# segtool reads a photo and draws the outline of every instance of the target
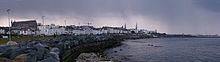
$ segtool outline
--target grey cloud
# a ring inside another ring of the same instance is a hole
[[[220,12],[220,0],[195,0],[195,4],[196,4],[200,7],[214,12]]]
[[[87,22],[88,20],[90,21],[99,23],[100,22],[107,22],[109,23],[95,24],[97,25],[101,25],[110,23],[123,25],[125,22],[130,23],[130,26],[133,26],[135,22],[140,22],[138,23],[143,24],[139,27],[144,28],[154,26],[148,23],[154,23],[161,28],[155,28],[165,32],[172,33],[184,33],[182,32],[191,33],[203,33],[209,30],[213,32],[208,32],[211,33],[216,33],[220,34],[220,30],[219,30],[212,28],[219,25],[220,23],[219,19],[220,15],[219,13],[212,13],[215,12],[220,12],[220,6],[218,2],[220,1],[216,0],[1,0],[0,3],[0,9],[4,9],[11,8],[12,10],[13,16],[18,19],[29,19],[33,18],[33,19],[37,18],[39,20],[42,15],[46,16],[47,20],[51,20],[51,22],[62,23],[62,19],[63,21],[67,16],[69,24],[70,23],[76,24],[79,22],[83,22],[83,21]],[[4,13],[1,15],[0,13],[0,21],[2,21],[4,15],[7,15]],[[142,16],[142,18],[134,18],[134,17]],[[93,18],[94,20],[93,21],[88,19],[89,18]],[[203,11],[204,9],[207,10],[211,10],[209,11]],[[108,21],[110,20],[118,20],[116,21]],[[200,8],[205,8],[203,9]],[[138,20],[143,20],[141,21]],[[150,29],[153,30],[155,29]]]

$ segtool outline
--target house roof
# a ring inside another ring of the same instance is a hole
[[[37,30],[37,24],[36,20],[31,20],[27,21],[23,21],[15,22],[12,23],[12,27],[20,28],[23,29],[30,28],[34,30]]]

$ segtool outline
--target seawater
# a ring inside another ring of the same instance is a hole
[[[109,58],[112,60],[122,61],[123,62],[220,62],[220,38],[154,38],[152,39],[145,39],[131,40],[127,40],[121,43],[123,43],[124,44],[118,47],[107,50],[104,52],[107,56]]]

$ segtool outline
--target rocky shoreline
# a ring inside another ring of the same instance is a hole
[[[99,52],[103,51],[106,49],[114,47],[120,45],[120,42],[124,40],[125,39],[132,39],[145,38],[149,38],[150,36],[142,34],[105,34],[101,35],[69,35],[57,36],[56,38],[52,39],[37,40],[33,40],[17,42],[9,42],[5,45],[0,46],[0,62],[49,62],[74,62],[76,58],[80,55],[80,53]]]

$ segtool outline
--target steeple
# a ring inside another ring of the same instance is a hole
[[[136,31],[138,29],[137,25],[138,26],[136,21],[136,25],[135,27]]]
[[[126,29],[126,24],[125,22],[124,28]]]

